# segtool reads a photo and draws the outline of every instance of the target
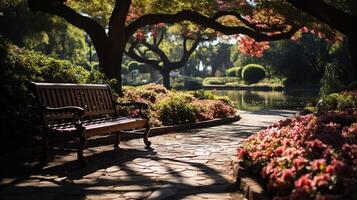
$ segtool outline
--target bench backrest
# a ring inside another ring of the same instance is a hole
[[[36,96],[39,102],[43,106],[52,107],[75,106],[82,107],[85,111],[85,116],[89,117],[93,116],[108,115],[112,115],[116,114],[116,110],[113,101],[113,95],[111,89],[109,85],[89,84],[76,84],[54,83],[34,83]],[[61,113],[51,114],[45,112],[44,116],[46,120],[50,120],[67,119],[73,116],[69,113]]]

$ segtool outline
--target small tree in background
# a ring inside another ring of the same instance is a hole
[[[342,81],[341,80],[341,71],[338,67],[338,63],[336,62],[331,62],[333,63],[329,63],[326,65],[324,74],[321,80],[320,96],[325,96],[332,93],[337,92],[338,92],[343,89],[344,85]]]

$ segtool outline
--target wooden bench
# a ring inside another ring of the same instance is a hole
[[[77,155],[81,165],[85,165],[85,160],[83,155],[83,151],[86,147],[87,139],[91,137],[111,133],[115,134],[114,149],[119,149],[120,137],[120,131],[125,130],[145,127],[145,130],[143,139],[146,146],[150,147],[151,143],[148,139],[150,129],[148,117],[141,111],[147,109],[148,105],[140,102],[124,103],[120,103],[115,100],[111,89],[109,85],[79,84],[49,83],[32,83],[35,95],[42,109],[43,125],[43,155],[42,162],[46,164],[46,150],[51,149],[58,149],[49,146],[49,134],[67,134],[75,137],[78,141]],[[119,115],[117,106],[136,106],[140,108],[140,118],[132,118]]]

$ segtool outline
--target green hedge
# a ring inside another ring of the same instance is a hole
[[[130,61],[128,64],[128,71],[129,73],[134,70],[138,70],[141,73],[149,73],[150,71],[150,66],[146,65],[147,64],[140,63],[136,61]]]
[[[15,139],[17,144],[21,145],[21,141],[31,138],[34,134],[32,133],[38,133],[37,125],[39,124],[39,115],[34,98],[28,86],[31,81],[44,82],[84,83],[93,82],[104,82],[104,75],[96,71],[92,73],[80,66],[76,66],[65,60],[59,60],[52,56],[46,56],[37,52],[32,51],[20,48],[12,44],[5,39],[0,37],[0,84],[1,96],[0,100],[1,104],[1,134],[2,138]],[[6,143],[11,146],[11,142],[4,141],[3,149],[7,147]]]
[[[244,67],[242,71],[242,79],[246,82],[250,84],[255,83],[256,83],[262,80],[266,77],[266,73],[264,67],[260,66],[262,65],[253,64],[249,64],[245,66]]]
[[[233,67],[231,68],[226,70],[226,75],[232,77],[236,77],[241,78],[242,69],[244,68],[240,67]]]

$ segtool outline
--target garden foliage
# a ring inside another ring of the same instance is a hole
[[[333,93],[322,98],[322,100],[318,107],[319,112],[320,111],[337,110],[341,111],[344,110],[352,110],[357,107],[357,90],[353,90],[355,91],[345,91],[338,93]]]
[[[222,118],[235,115],[237,111],[234,107],[233,103],[228,99],[224,97],[220,97],[216,96],[211,93],[202,91],[189,92],[169,91],[161,85],[152,84],[136,87],[124,87],[124,91],[125,97],[117,100],[124,102],[137,101],[149,104],[149,114],[151,117],[151,123],[153,126],[172,125],[196,122],[197,121],[201,121],[210,120],[216,118]],[[138,114],[138,109],[132,110],[120,110],[123,112],[128,112],[134,116]]]
[[[11,138],[21,137],[23,142],[24,138],[34,136],[30,132],[39,133],[35,127],[39,124],[39,119],[37,110],[37,105],[34,100],[34,97],[29,86],[31,81],[44,82],[84,83],[94,82],[97,83],[104,81],[104,76],[99,72],[89,72],[82,67],[73,65],[68,61],[57,59],[51,56],[46,56],[37,52],[27,50],[18,47],[1,38],[0,39],[0,89],[2,98],[0,98],[1,110],[1,116],[0,120],[3,125],[1,125],[1,135],[10,139]]]
[[[202,78],[198,77],[193,78],[191,77],[182,77],[184,78],[179,77],[172,80],[172,87],[176,90],[198,90],[202,89],[203,85],[202,82]]]
[[[356,91],[330,95],[326,101],[331,105],[326,107],[328,109],[337,109],[337,110],[322,112],[318,114],[311,114],[282,121],[275,125],[249,137],[238,150],[238,156],[243,166],[251,170],[257,175],[261,177],[267,188],[273,195],[275,200],[282,199],[356,199],[357,179],[357,120]],[[352,102],[351,98],[355,98]]]
[[[231,68],[226,70],[226,75],[230,77],[236,77],[241,78],[241,74],[243,69],[242,67],[233,67]]]
[[[256,64],[249,64],[245,66],[244,67],[242,71],[242,79],[248,83],[256,83],[264,79],[266,75],[266,73],[264,67],[261,66]]]

